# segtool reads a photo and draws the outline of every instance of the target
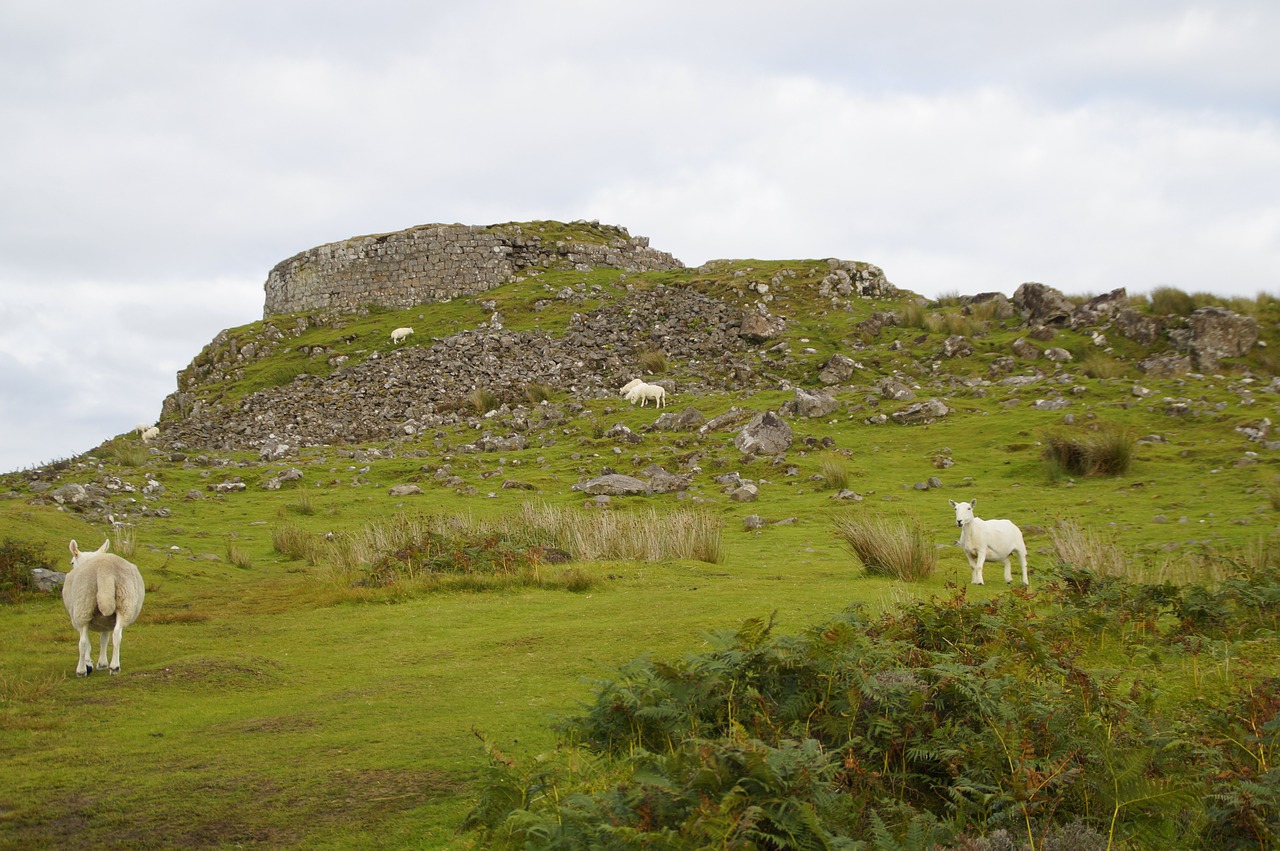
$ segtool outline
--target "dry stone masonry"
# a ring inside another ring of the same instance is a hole
[[[371,305],[401,308],[475,295],[512,281],[526,269],[607,267],[635,272],[672,270],[684,267],[673,255],[650,248],[648,237],[633,237],[622,227],[579,222],[570,227],[571,239],[544,238],[535,231],[538,223],[493,225],[486,227],[434,223],[387,234],[356,237],[303,251],[275,265],[266,279],[264,317],[320,309],[351,309]]]

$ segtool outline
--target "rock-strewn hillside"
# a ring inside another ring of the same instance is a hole
[[[589,283],[590,267],[567,270],[527,306],[526,314],[557,317],[520,330],[508,327],[499,307],[501,288],[471,298],[489,317],[455,333],[433,337],[425,326],[401,348],[349,353],[334,345],[307,345],[307,333],[321,327],[339,331],[369,311],[352,310],[273,317],[251,331],[222,332],[179,376],[179,389],[165,401],[161,443],[175,448],[256,449],[269,444],[325,445],[401,438],[475,417],[466,399],[475,391],[486,391],[510,406],[527,404],[527,388],[536,383],[583,400],[615,395],[619,386],[640,373],[644,353],[660,353],[672,369],[646,379],[664,384],[674,397],[690,399],[711,391],[822,384],[835,391],[855,388],[873,393],[907,374],[940,379],[944,388],[962,374],[969,383],[999,379],[1018,369],[1018,380],[1032,382],[1071,369],[1071,341],[1054,340],[1061,333],[1106,353],[1123,341],[1137,370],[1157,376],[1216,370],[1223,359],[1248,355],[1259,341],[1257,320],[1217,307],[1205,307],[1187,316],[1153,316],[1133,308],[1123,288],[1078,304],[1044,284],[1023,284],[1010,299],[995,292],[960,299],[952,317],[973,316],[958,333],[938,333],[890,334],[887,329],[904,330],[925,301],[895,289],[875,265],[829,260],[774,264],[719,260],[694,270],[618,274],[612,288]],[[285,353],[303,353],[311,366],[231,399],[214,392]],[[799,327],[838,341],[834,351],[809,345]],[[420,307],[430,327],[433,305]],[[540,276],[536,270],[508,286]]]

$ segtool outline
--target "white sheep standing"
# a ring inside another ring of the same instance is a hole
[[[391,339],[394,344],[398,344],[405,340],[410,335],[413,333],[413,329],[409,327],[403,327],[395,329],[391,333]]]
[[[140,433],[141,439],[144,443],[148,443],[160,434],[159,428],[155,426],[150,426]]]
[[[641,382],[632,384],[625,392],[625,398],[634,405],[638,400],[643,408],[647,400],[653,400],[656,407],[664,407],[666,390],[660,385]]]
[[[642,379],[634,378],[620,388],[620,395],[625,396],[635,387],[643,383]]]
[[[151,428],[150,424],[144,422],[136,425],[132,430],[134,433],[141,434]]]
[[[1020,560],[1023,586],[1029,586],[1026,549],[1021,531],[1017,525],[1006,519],[984,520],[974,515],[975,499],[969,502],[949,501],[955,512],[956,523],[961,529],[960,544],[971,567],[971,583],[983,585],[983,566],[987,559],[1003,561],[1005,583],[1012,583],[1011,558],[1016,551]]]
[[[72,569],[67,573],[62,590],[63,601],[73,626],[79,633],[79,652],[76,674],[81,677],[92,674],[90,630],[100,634],[100,654],[97,668],[108,667],[107,649],[109,638],[113,646],[109,669],[111,675],[120,673],[120,646],[123,629],[134,622],[141,611],[145,594],[145,584],[137,567],[129,561],[108,552],[109,539],[95,552],[81,553],[74,538],[70,543]]]

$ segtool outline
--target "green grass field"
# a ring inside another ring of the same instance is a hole
[[[265,464],[249,453],[206,453],[179,463],[160,453],[110,452],[111,442],[66,464],[59,481],[159,481],[165,494],[137,501],[168,516],[136,514],[136,561],[149,587],[143,614],[124,634],[121,676],[74,677],[75,638],[58,597],[29,595],[0,608],[0,847],[477,847],[477,837],[458,828],[477,800],[489,741],[526,760],[558,747],[552,723],[593,699],[592,685],[639,656],[673,660],[706,647],[709,635],[776,613],[778,632],[796,633],[859,602],[875,613],[950,594],[969,580],[948,500],[978,500],[980,517],[1011,517],[1028,532],[1032,598],[1060,569],[1049,532],[1061,521],[1077,522],[1123,550],[1128,578],[1213,582],[1223,565],[1276,530],[1279,463],[1234,428],[1277,413],[1274,393],[1243,402],[1238,373],[1190,379],[1141,379],[1155,395],[1134,403],[1135,377],[1073,377],[1072,412],[1165,439],[1137,445],[1131,469],[1121,477],[1056,478],[1041,455],[1049,432],[1062,428],[1063,412],[1031,410],[1032,397],[998,389],[983,393],[919,376],[927,396],[943,396],[956,413],[929,426],[865,425],[865,388],[840,389],[841,411],[819,420],[791,420],[797,441],[783,463],[739,458],[732,433],[647,433],[636,447],[596,435],[618,421],[640,432],[657,413],[598,398],[523,451],[499,453],[458,452],[478,432],[465,426],[451,430],[442,449],[428,440],[366,445],[393,457],[352,457],[351,446],[306,450],[282,463]],[[346,534],[407,514],[494,519],[516,517],[527,502],[589,512],[571,485],[607,466],[630,473],[653,463],[694,474],[687,500],[670,495],[614,498],[610,511],[705,509],[722,522],[721,561],[594,562],[541,566],[548,579],[569,568],[587,574],[581,588],[398,582],[384,587],[352,586],[353,573],[276,553],[272,533],[286,523],[319,537]],[[939,549],[933,577],[912,584],[867,576],[835,532],[834,518],[852,513],[915,518]],[[54,505],[31,505],[33,473],[25,471],[0,478],[0,537],[36,543],[64,570],[69,538],[95,548],[112,530]],[[734,406],[776,410],[790,391],[672,398],[711,417]],[[733,471],[761,486],[757,503],[731,503],[712,478]],[[837,347],[849,332],[812,319],[795,326],[815,347]],[[1007,595],[998,564],[987,564],[987,585],[967,592],[975,601]],[[822,474],[838,469],[861,502],[836,502]],[[1203,674],[1188,658],[1167,672],[1171,693]],[[302,482],[267,491],[260,483],[287,466],[304,471]],[[366,316],[369,339],[403,323],[399,312]],[[459,302],[442,314],[445,325],[476,322],[483,314]],[[216,496],[206,486],[235,475],[245,480],[246,491]],[[1165,396],[1193,400],[1189,417],[1164,413]],[[208,398],[235,398],[252,389],[235,383],[207,389]],[[878,374],[890,374],[905,355],[887,350],[879,358]],[[476,491],[462,492],[434,474],[443,466]],[[498,292],[515,325],[521,292]],[[831,354],[821,351],[791,367],[803,375]],[[392,498],[388,487],[418,483],[423,494]],[[806,437],[833,439],[833,449],[804,449]],[[531,483],[534,491],[501,489],[505,477]],[[1196,659],[1219,680],[1230,681],[1220,664]],[[750,513],[769,521],[762,530],[744,531]],[[934,475],[942,488],[915,488]],[[502,433],[503,414],[485,426]]]

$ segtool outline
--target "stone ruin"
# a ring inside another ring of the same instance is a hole
[[[651,248],[647,237],[632,237],[624,227],[575,222],[573,231],[583,237],[577,241],[546,240],[530,226],[512,223],[484,227],[455,224],[427,224],[392,233],[355,237],[305,250],[275,265],[265,281],[264,318],[279,314],[328,309],[355,309],[371,305],[403,308],[478,294],[510,282],[528,269],[605,267],[634,272],[681,269],[684,265],[670,254]]]

